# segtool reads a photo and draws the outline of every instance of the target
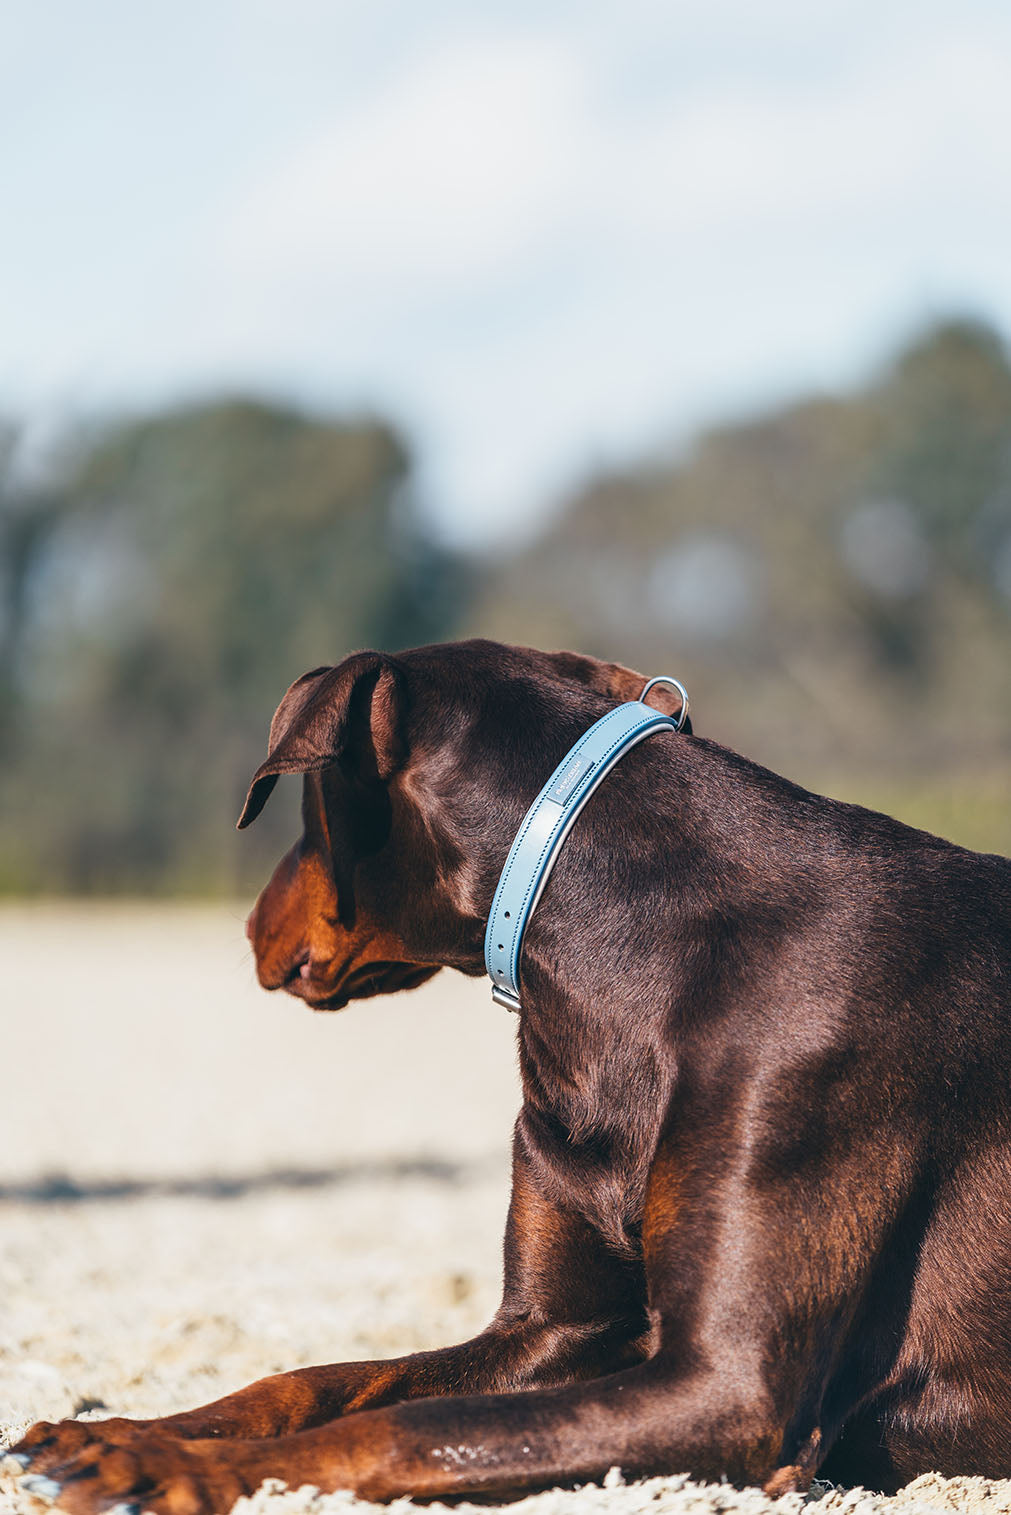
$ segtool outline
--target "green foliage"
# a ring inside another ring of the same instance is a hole
[[[396,646],[448,633],[460,581],[453,564],[422,538],[410,508],[407,448],[387,425],[367,420],[339,424],[263,403],[239,401],[191,407],[83,439],[58,485],[44,497],[7,490],[2,518],[7,611],[3,649],[8,711],[4,756],[0,888],[233,890],[260,878],[267,853],[288,842],[293,819],[280,804],[251,843],[230,830],[249,772],[262,755],[270,713],[290,680],[309,667],[337,660],[358,645]]]
[[[1011,367],[1001,338],[978,322],[958,321],[930,330],[857,393],[810,398],[764,417],[710,431],[684,457],[650,458],[589,480],[542,538],[506,564],[455,561],[426,536],[412,504],[407,446],[380,420],[333,421],[277,405],[240,400],[192,406],[67,440],[44,488],[26,483],[13,430],[0,428],[0,890],[232,892],[254,888],[296,830],[297,783],[287,782],[252,831],[237,839],[232,826],[247,779],[263,752],[269,716],[286,685],[302,671],[367,645],[391,648],[474,632],[542,646],[570,646],[686,679],[700,730],[802,781],[987,850],[1011,850]]]
[[[812,786],[870,799],[879,794],[907,818],[979,845],[1006,846],[1009,804],[1006,773],[1011,749],[1011,365],[1000,337],[979,323],[959,320],[929,331],[865,388],[849,396],[811,398],[759,419],[711,431],[682,458],[654,458],[593,479],[572,498],[547,536],[507,564],[472,608],[472,625],[505,639],[583,648],[652,672],[675,671],[695,695],[697,728]],[[996,772],[1003,773],[1002,801],[976,803]]]

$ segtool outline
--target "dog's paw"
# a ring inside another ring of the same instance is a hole
[[[257,1475],[244,1476],[217,1444],[200,1446],[154,1432],[143,1435],[135,1431],[129,1439],[116,1441],[93,1438],[60,1464],[52,1463],[50,1451],[45,1475],[33,1472],[21,1480],[21,1488],[44,1503],[54,1504],[71,1515],[143,1515],[226,1515],[240,1495],[251,1493],[261,1480]],[[105,1423],[95,1422],[88,1428],[99,1433]]]
[[[56,1423],[40,1422],[31,1427],[24,1437],[4,1454],[7,1470],[16,1474],[27,1474],[34,1477],[48,1473],[52,1468],[64,1465],[95,1441],[120,1444],[127,1442],[148,1424],[117,1418],[92,1422],[69,1420]]]
[[[20,1488],[42,1502],[50,1505],[59,1496],[61,1485],[45,1475],[34,1474],[24,1478]]]

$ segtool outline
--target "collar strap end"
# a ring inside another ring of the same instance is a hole
[[[663,675],[645,685],[643,696],[658,682],[674,686],[683,697],[679,718],[668,716],[639,700],[618,705],[588,729],[562,760],[531,805],[514,840],[495,891],[485,937],[485,964],[492,983],[492,1001],[516,1012],[520,1011],[519,966],[524,932],[560,850],[581,809],[618,760],[637,743],[658,730],[680,731],[687,714],[687,695],[678,681]]]

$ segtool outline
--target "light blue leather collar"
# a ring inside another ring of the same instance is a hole
[[[679,681],[665,675],[648,680],[639,698],[616,707],[590,727],[564,757],[530,807],[513,842],[494,895],[485,938],[485,963],[492,982],[492,1000],[512,1010],[520,1011],[519,968],[524,932],[564,841],[587,800],[616,763],[634,745],[659,730],[681,731],[688,712],[688,696]],[[649,689],[660,682],[674,686],[682,696],[682,707],[677,719],[644,704]]]

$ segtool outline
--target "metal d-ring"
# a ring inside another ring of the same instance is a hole
[[[645,685],[639,697],[640,703],[645,703],[646,697],[651,688],[658,684],[666,684],[677,690],[682,700],[682,706],[676,722],[676,730],[681,732],[688,715],[689,701],[687,692],[679,680],[671,676],[661,675],[649,679]]]

